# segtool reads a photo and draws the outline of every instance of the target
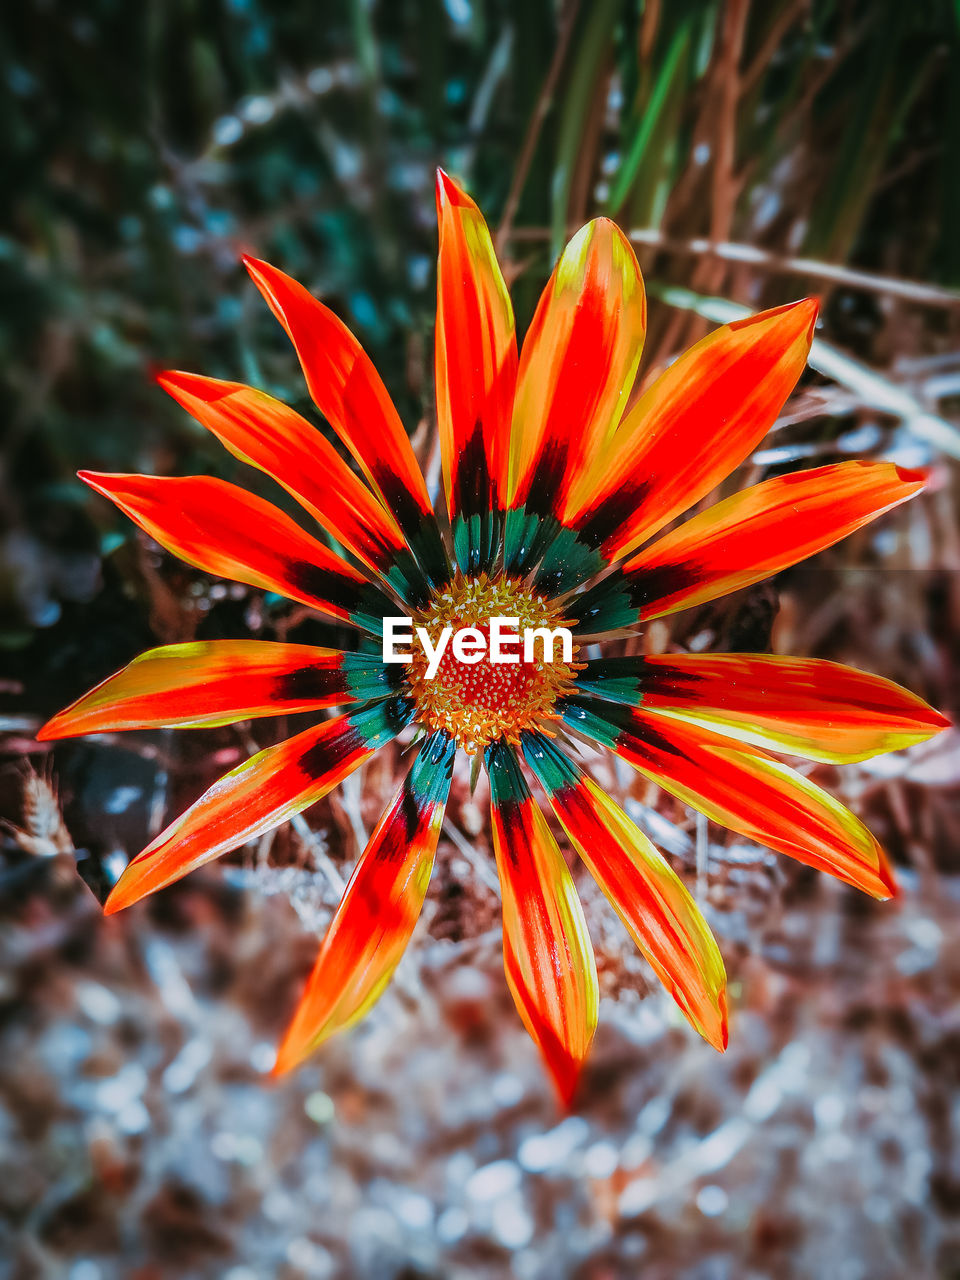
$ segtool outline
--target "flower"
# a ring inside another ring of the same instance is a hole
[[[525,625],[570,624],[581,643],[742,588],[819,551],[920,491],[925,476],[885,462],[847,462],[765,480],[662,532],[726,478],[766,435],[804,367],[818,310],[809,299],[721,327],[677,360],[628,408],[645,332],[645,294],[632,247],[612,222],[598,218],[573,236],[544,291],[518,357],[513,312],[485,222],[473,201],[441,171],[437,188],[440,238],[436,335],[436,400],[450,545],[446,542],[405,430],[371,362],[346,326],[299,284],[267,263],[245,258],[248,271],[297,350],[312,399],[358,465],[361,479],[316,429],[286,405],[249,386],[173,371],[159,383],[234,454],[276,480],[351,555],[349,560],[321,544],[272,504],[219,479],[80,473],[162,546],[200,569],[281,594],[377,638],[399,605],[424,627],[484,625],[492,615],[520,617]],[[315,802],[410,725],[423,733],[416,754],[353,872],[278,1055],[278,1071],[294,1066],[331,1034],[357,1021],[380,995],[403,953],[424,901],[458,747],[483,758],[490,784],[493,842],[502,893],[505,973],[521,1018],[543,1055],[563,1101],[570,1101],[597,1022],[598,986],[594,956],[571,872],[527,780],[535,777],[572,845],[691,1024],[719,1050],[728,1041],[724,966],[711,932],[683,882],[642,831],[567,751],[573,733],[605,746],[663,788],[725,826],[882,898],[895,892],[888,861],[872,834],[828,793],[777,759],[777,752],[832,762],[854,761],[924,740],[948,723],[920,699],[883,679],[828,662],[758,654],[603,657],[563,664],[469,665],[447,657],[431,682],[420,667],[387,665],[369,641],[350,653],[289,643],[223,640],[167,646],[145,653],[50,721],[40,737],[162,726],[195,727],[339,706],[347,710],[261,752],[219,780],[130,863],[104,905],[112,913],[273,828]]]

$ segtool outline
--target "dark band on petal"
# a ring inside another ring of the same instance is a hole
[[[334,695],[350,693],[344,672],[339,669],[333,669],[316,666],[307,666],[278,676],[274,684],[273,697],[278,702],[291,702],[295,703],[313,700],[321,701]]]
[[[522,822],[522,813],[530,797],[529,789],[523,777],[514,751],[504,741],[500,740],[491,744],[485,751],[485,761],[490,784],[491,802],[500,815],[504,825],[508,830],[517,826]]]
[[[640,504],[644,502],[655,489],[654,483],[648,479],[626,482],[613,493],[590,508],[577,523],[578,535],[581,541],[592,548],[598,548],[626,522]]]
[[[435,518],[432,512],[424,512],[416,497],[410,493],[396,474],[387,468],[375,467],[372,473],[374,481],[381,492],[385,503],[394,515],[413,553],[432,585],[443,585],[449,577],[446,555]]]
[[[290,584],[303,595],[327,602],[348,615],[349,620],[376,633],[382,628],[382,618],[392,612],[393,606],[378,588],[371,583],[355,580],[306,561],[299,561],[288,564],[288,577]]]

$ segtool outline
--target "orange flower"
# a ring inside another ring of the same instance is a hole
[[[379,639],[385,619],[404,611],[428,631],[453,621],[484,630],[491,616],[518,617],[531,626],[573,625],[577,638],[596,637],[741,588],[815,553],[920,491],[925,476],[882,462],[850,462],[769,480],[715,505],[662,537],[659,531],[705,496],[750,454],[772,425],[805,364],[818,308],[810,299],[722,327],[678,359],[625,414],[647,322],[643,284],[630,243],[609,220],[593,221],[575,236],[553,271],[518,357],[512,308],[484,220],[472,200],[442,172],[437,187],[440,240],[436,350],[437,413],[452,546],[446,544],[404,428],[372,364],[346,326],[300,285],[265,262],[246,260],[251,275],[296,348],[312,399],[358,464],[362,480],[312,426],[292,410],[252,387],[174,371],[160,384],[236,455],[274,478],[348,551],[349,560],[329,550],[273,505],[217,479],[80,474],[163,546],[203,570],[284,595]],[[562,1099],[569,1103],[596,1026],[598,989],[594,956],[571,873],[526,780],[535,776],[569,839],[691,1024],[719,1050],[727,1041],[724,968],[716,943],[685,885],[637,826],[556,743],[561,726],[591,738],[715,821],[883,898],[894,892],[891,871],[877,842],[854,816],[770,751],[842,763],[925,740],[948,723],[920,699],[882,679],[827,662],[760,655],[683,655],[469,665],[447,656],[429,681],[421,664],[399,669],[363,645],[355,652],[245,640],[167,646],[144,654],[49,722],[40,737],[171,725],[195,727],[342,705],[346,711],[262,752],[222,778],[129,864],[105,905],[110,914],[267,831],[315,802],[409,725],[424,735],[412,764],[359,860],[278,1055],[283,1071],[365,1013],[387,984],[415,925],[425,897],[457,748],[482,754],[490,780],[493,840],[503,899],[505,970],[521,1018],[544,1056]]]

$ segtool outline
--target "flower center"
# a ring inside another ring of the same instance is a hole
[[[517,579],[492,579],[483,574],[477,579],[458,578],[435,594],[429,605],[413,618],[414,625],[424,628],[435,646],[445,627],[478,629],[486,642],[479,661],[468,663],[458,659],[449,643],[432,678],[428,677],[428,660],[422,646],[415,642],[406,680],[420,721],[432,729],[444,728],[471,755],[502,738],[515,743],[524,729],[538,728],[550,732],[542,722],[556,716],[554,708],[558,696],[571,690],[578,665],[574,646],[573,662],[564,663],[559,638],[552,648],[540,635],[535,638],[533,661],[525,660],[523,643],[502,650],[519,661],[495,662],[490,659],[490,618],[516,618],[521,637],[526,629],[554,629],[566,625],[560,611]]]

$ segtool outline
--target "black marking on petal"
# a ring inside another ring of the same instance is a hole
[[[404,781],[398,813],[403,824],[403,845],[408,846],[415,836],[420,826],[423,805],[415,790],[409,774]]]
[[[684,592],[702,580],[702,567],[694,561],[689,560],[660,565],[650,569],[637,569],[624,578],[630,585],[630,602],[642,613],[650,604],[668,600],[679,592]]]
[[[452,480],[452,503],[454,512],[468,518],[472,516],[484,517],[492,510],[498,509],[500,505],[496,483],[489,470],[482,423],[477,419],[456,460]]]
[[[373,479],[379,489],[388,508],[394,515],[400,527],[405,533],[418,531],[423,523],[425,514],[414,496],[393,471],[385,467],[375,467],[372,472]]]
[[[272,695],[277,702],[286,702],[321,701],[333,695],[340,695],[348,692],[347,682],[341,669],[331,669],[318,666],[305,666],[278,677],[275,683]]]
[[[611,746],[644,755],[643,746],[677,758],[685,758],[684,753],[659,730],[647,721],[637,721],[632,708],[622,704],[595,700],[588,702],[576,696],[567,700],[565,715],[573,723],[585,725],[598,722],[609,727],[616,741]]]
[[[681,749],[650,724],[645,722],[640,724],[630,724],[622,731],[623,745],[629,746],[635,743],[672,757],[686,759]]]
[[[373,469],[372,475],[375,483],[380,490],[386,505],[393,514],[413,553],[429,580],[434,586],[444,584],[449,578],[447,559],[437,523],[432,511],[424,512],[414,496],[391,470],[382,467]]]
[[[595,693],[609,698],[615,695],[606,693],[607,686],[611,685],[640,694],[681,695],[692,694],[706,678],[698,672],[653,664],[645,655],[627,655],[589,660],[578,676],[578,685],[595,685]]]
[[[578,630],[585,635],[631,626],[646,616],[653,606],[669,602],[679,592],[685,592],[703,579],[702,566],[691,560],[658,566],[648,570],[639,568],[627,574],[613,574],[571,601],[567,613],[578,621]]]
[[[558,441],[551,441],[543,446],[537,460],[532,469],[524,502],[526,509],[542,517],[553,515],[556,498],[561,486],[567,468],[568,447],[565,443]]]
[[[506,829],[515,830],[522,825],[522,812],[529,794],[514,752],[504,741],[498,740],[489,745],[485,752],[485,762],[489,778],[492,803],[500,815]]]
[[[683,699],[695,696],[700,686],[704,684],[707,678],[700,673],[685,669],[655,668],[644,670],[641,674],[641,688],[644,693],[656,694],[662,697],[677,696]]]
[[[344,722],[333,736],[326,737],[315,743],[305,751],[300,760],[300,770],[313,779],[319,779],[366,746],[363,739],[349,722]]]
[[[489,469],[482,422],[478,419],[454,463],[452,479],[452,503],[457,560],[464,573],[474,574],[490,567],[498,549],[502,522],[500,498],[496,482]]]
[[[625,481],[613,492],[593,505],[578,522],[578,533],[581,541],[592,548],[597,549],[618,530],[636,511],[654,489],[653,482],[645,478],[632,481]]]
[[[288,564],[287,575],[291,585],[301,595],[326,602],[350,616],[371,611],[369,607],[378,596],[386,606],[386,599],[369,583],[356,581],[344,574],[321,567],[307,561],[299,561]],[[384,617],[384,610],[379,615]]]

